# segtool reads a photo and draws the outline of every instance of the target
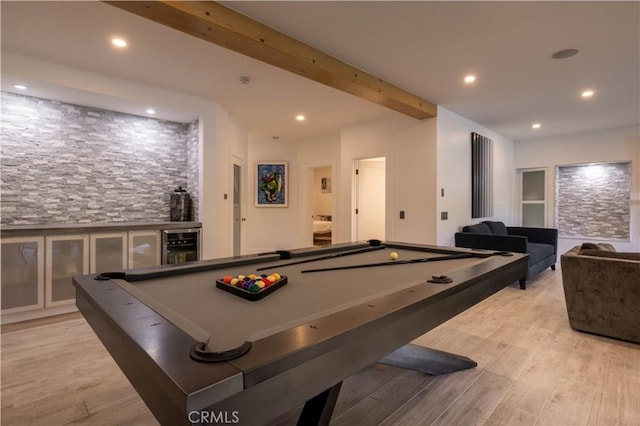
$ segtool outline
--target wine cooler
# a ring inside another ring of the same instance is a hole
[[[195,228],[193,229],[162,230],[162,264],[180,264],[188,262],[201,260],[201,229]]]

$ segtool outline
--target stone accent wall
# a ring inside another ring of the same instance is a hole
[[[2,93],[0,132],[1,140],[0,159],[2,189],[0,205],[3,225],[66,224],[132,221],[169,221],[169,194],[179,186],[187,186],[187,145],[188,125],[8,93]]]
[[[561,166],[557,168],[556,185],[556,221],[560,236],[567,237],[585,237],[612,240],[628,240],[630,236],[630,201],[631,165],[628,161],[617,163],[608,163]]]
[[[193,211],[193,220],[199,221],[199,212],[198,208],[199,192],[199,170],[198,166],[199,162],[199,120],[188,124],[186,138],[187,162],[187,184],[186,188],[192,199]]]

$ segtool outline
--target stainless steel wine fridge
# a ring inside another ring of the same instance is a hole
[[[162,235],[162,264],[180,264],[193,261],[201,260],[201,229],[196,228],[190,229],[181,229],[163,230]]]

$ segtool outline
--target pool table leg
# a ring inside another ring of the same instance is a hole
[[[379,360],[378,362],[389,365],[419,371],[431,375],[439,375],[476,367],[478,363],[468,358],[463,356],[411,344],[407,344]]]
[[[525,290],[526,288],[526,277],[519,279],[520,289]]]
[[[320,426],[329,425],[342,383],[341,382],[319,394],[306,402],[298,420],[297,426],[319,425]]]

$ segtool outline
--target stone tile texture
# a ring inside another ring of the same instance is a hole
[[[188,124],[187,128],[186,139],[187,168],[186,172],[187,176],[187,184],[186,188],[192,198],[193,214],[193,220],[199,221],[198,213],[199,191],[199,120]]]
[[[0,137],[1,197],[1,225],[62,224],[169,220],[169,201],[171,192],[179,186],[190,188],[197,195],[198,149],[190,146],[198,142],[198,123],[183,124],[2,92],[1,97]]]
[[[631,166],[630,162],[607,163],[563,166],[557,167],[556,186],[556,221],[560,235],[564,237],[580,237],[613,240],[628,240],[630,236],[630,200]]]

